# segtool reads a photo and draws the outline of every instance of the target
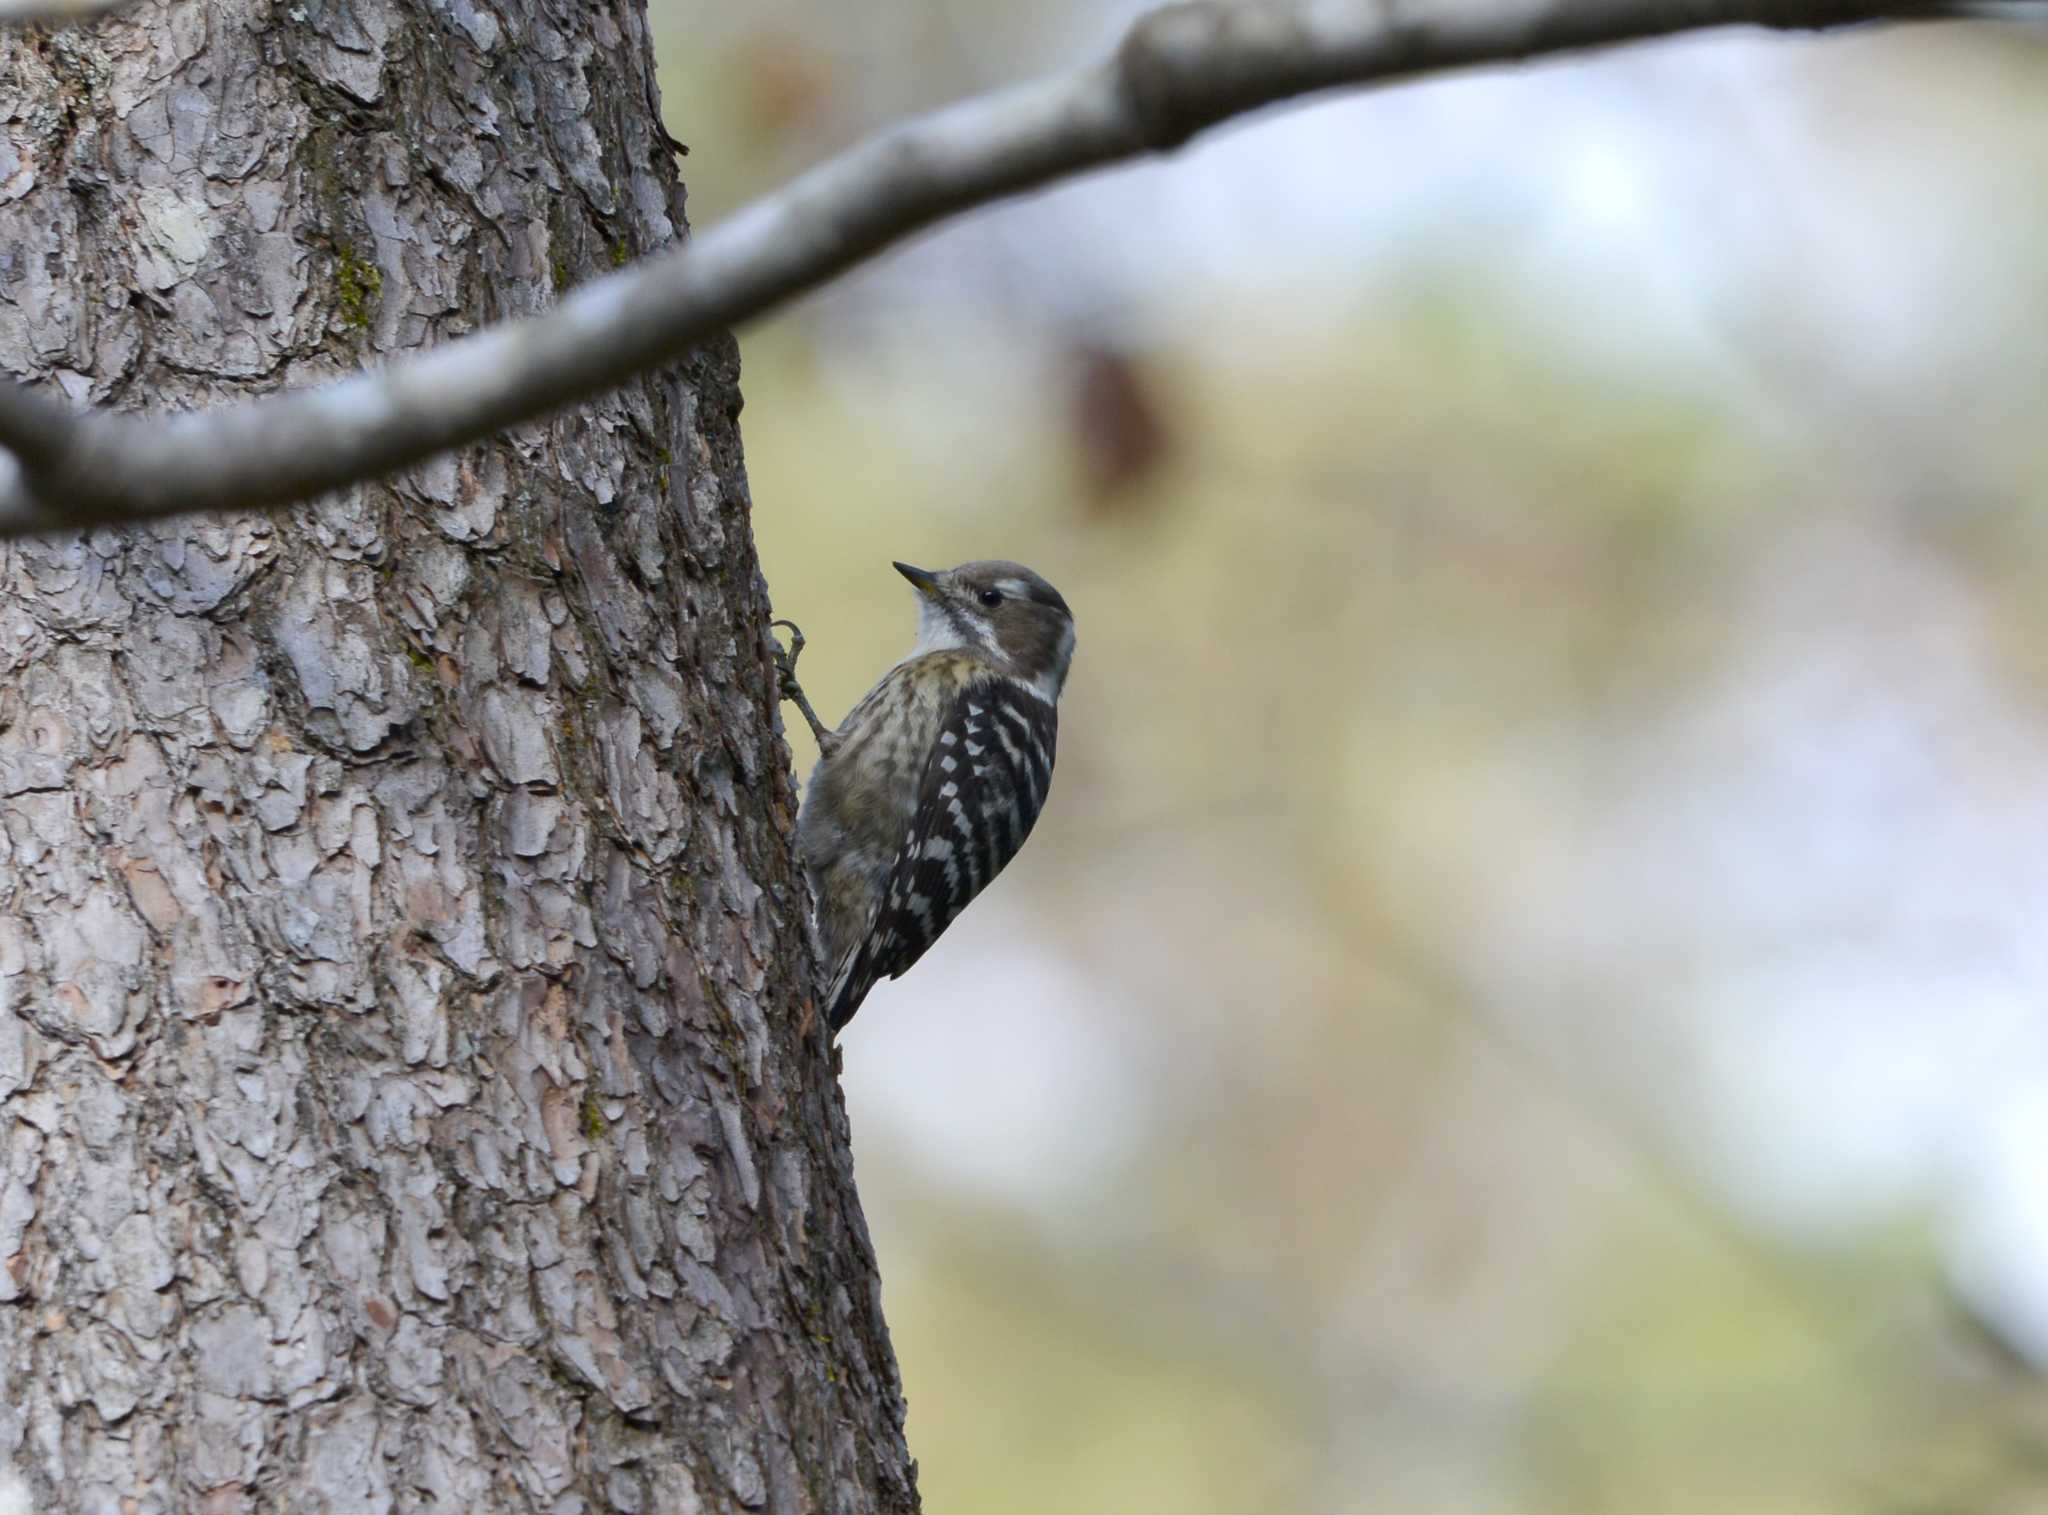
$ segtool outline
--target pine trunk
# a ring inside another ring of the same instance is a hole
[[[458,456],[279,518],[230,517],[0,546],[0,1475],[12,1463],[40,1511],[914,1511],[898,1384],[812,985],[793,817],[738,430],[737,358],[729,341],[595,404]],[[178,410],[322,379],[546,305],[569,284],[683,236],[682,191],[659,120],[645,17],[636,3],[145,0],[97,27],[0,38],[0,365],[91,404]]]

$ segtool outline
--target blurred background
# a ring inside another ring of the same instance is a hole
[[[906,980],[877,990],[845,1041],[845,1091],[929,1508],[938,1515],[1068,1512],[1858,1512],[1945,1515],[2048,1510],[2048,1078],[2048,32],[1956,26],[1811,38],[1724,35],[1387,89],[1257,118],[1181,154],[963,220],[742,336],[756,530],[777,607],[809,634],[804,683],[834,721],[910,643],[915,611],[888,563],[1017,557],[1062,588],[1081,627],[1052,801],[1022,857]],[[966,93],[1103,55],[1136,7],[1087,1],[656,4],[666,104],[700,227],[875,126]]]

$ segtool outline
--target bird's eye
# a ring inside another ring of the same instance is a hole
[[[993,589],[983,589],[977,597],[981,605],[993,608],[1001,602],[1002,596],[999,592]]]

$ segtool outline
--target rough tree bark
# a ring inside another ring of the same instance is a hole
[[[26,1474],[40,1511],[902,1511],[916,1508],[898,1386],[824,1040],[814,1018],[788,754],[780,736],[739,438],[736,354],[728,341],[595,405],[286,518],[203,520],[0,547],[0,1459]],[[571,281],[683,235],[682,192],[658,118],[646,26],[637,0],[151,0],[99,27],[0,40],[0,364],[96,403],[178,408],[300,383],[544,305]]]

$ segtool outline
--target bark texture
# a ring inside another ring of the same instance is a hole
[[[787,751],[781,741],[738,432],[737,359],[728,342],[594,405],[283,519],[216,519],[0,546],[0,1443],[44,1511],[901,1511],[916,1508],[900,1398],[811,980]],[[568,283],[682,236],[682,192],[658,119],[646,27],[637,0],[151,0],[97,28],[0,39],[0,364],[95,403],[172,409],[315,380],[548,303]]]

